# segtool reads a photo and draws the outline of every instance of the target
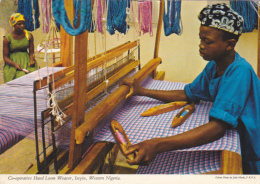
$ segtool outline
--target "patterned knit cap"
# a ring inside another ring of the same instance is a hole
[[[203,26],[207,26],[223,30],[231,33],[237,35],[241,35],[242,33],[244,18],[236,12],[225,4],[223,3],[224,4],[219,4],[209,5],[202,9],[198,17],[201,22],[202,27]]]

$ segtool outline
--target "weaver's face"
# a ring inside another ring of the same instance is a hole
[[[23,31],[25,28],[25,21],[21,20],[17,22],[14,26],[14,27],[16,30]]]
[[[226,49],[228,45],[227,41],[223,41],[223,32],[217,29],[210,27],[204,26],[200,26],[200,30],[199,34],[200,40],[199,48],[200,56],[204,58],[203,59],[208,61],[213,60],[217,61],[218,60],[219,60],[225,55]]]

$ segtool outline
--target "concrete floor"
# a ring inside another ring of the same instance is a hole
[[[24,174],[32,165],[36,165],[35,155],[35,141],[31,139],[25,138],[17,144],[0,155],[0,174]]]

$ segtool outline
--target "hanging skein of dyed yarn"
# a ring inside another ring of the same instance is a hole
[[[139,12],[134,10],[136,9],[138,10],[138,3],[133,2],[133,0],[130,0],[130,5],[133,18],[133,25],[134,23],[135,30],[137,34],[137,36],[141,36],[141,27],[139,21],[141,19],[136,18],[140,16]],[[137,8],[135,8],[134,9],[134,5],[137,5]],[[136,15],[137,13],[137,17]]]
[[[92,15],[91,12],[91,0],[81,0],[81,4],[80,9],[81,7],[80,16],[80,24],[78,28],[76,29],[74,29],[71,23],[68,18],[67,13],[65,9],[64,0],[52,0],[53,14],[57,22],[62,25],[65,31],[69,34],[73,36],[79,35],[80,34],[86,31],[90,28]]]
[[[97,31],[103,34],[104,33],[103,28],[103,19],[102,21],[103,15],[103,10],[101,2],[101,0],[97,0]]]
[[[75,10],[75,15],[73,19],[73,23],[74,27],[77,27],[78,22],[79,18],[79,16],[81,5],[81,1],[83,0],[74,0],[73,2],[74,12]],[[93,22],[91,22],[91,26],[89,30],[89,32],[92,32],[90,33],[94,32],[94,27]]]
[[[40,27],[39,16],[39,11],[38,0],[23,0],[19,0],[18,3],[18,7],[17,12],[23,14],[25,18],[25,29],[29,31],[33,31],[33,30],[38,28]],[[33,4],[34,10],[32,10],[32,1],[33,1]],[[35,24],[34,22],[35,19]],[[34,19],[33,17],[34,15]]]
[[[164,28],[165,36],[168,36],[174,33],[178,35],[180,35],[182,32],[181,15],[181,1],[179,0],[168,0],[167,3],[167,14],[164,8],[163,22],[164,20]]]
[[[250,32],[254,31],[252,30],[257,28],[257,23],[258,19],[257,16],[257,12],[254,10],[259,8],[258,7],[256,4],[252,3],[249,1],[230,1],[231,8],[241,15],[244,19],[243,30],[244,33],[249,32]]]
[[[127,0],[109,0],[108,4],[107,23],[107,30],[110,34],[111,35],[115,34],[116,29],[119,33],[123,33],[125,34],[127,29],[126,16],[127,18],[126,12],[126,8],[129,8],[130,4],[131,3]]]
[[[47,33],[49,30],[49,26],[51,22],[51,0],[41,0],[41,6],[42,22],[42,31],[43,33]]]
[[[143,31],[143,35],[144,34],[148,32],[150,33],[150,36],[153,36],[152,23],[152,1],[148,0],[144,1],[142,1],[138,2],[138,20],[140,25],[141,23],[141,31]],[[140,20],[141,17],[141,22]]]
[[[73,2],[74,12],[75,10],[75,15],[73,21],[74,28],[75,27],[77,27],[79,13],[81,4],[81,1],[79,0],[74,0]]]

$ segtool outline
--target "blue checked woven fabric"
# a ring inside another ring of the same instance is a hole
[[[150,139],[157,137],[163,137],[175,135],[179,134],[204,124],[208,122],[208,114],[212,104],[213,103],[202,101],[197,105],[194,113],[181,125],[175,128],[171,128],[171,122],[174,117],[181,109],[162,114],[156,116],[146,117],[141,117],[140,114],[146,110],[152,107],[163,104],[165,103],[148,97],[139,96],[135,96],[130,98],[113,118],[121,124],[129,138],[132,144],[135,144],[145,140]],[[222,138],[218,140],[211,143],[196,147],[183,150],[181,151],[190,151],[197,150],[195,151],[212,150],[227,150],[235,152],[240,153],[239,135],[235,129],[229,129],[226,133]],[[182,83],[163,81],[155,80],[148,78],[143,84],[143,86],[149,89],[161,89],[165,90],[178,89],[183,89],[186,83]],[[110,124],[108,122],[99,132],[95,137],[95,141],[104,141],[115,142],[109,128]]]
[[[158,154],[151,164],[148,166],[139,166],[138,170],[137,170],[136,174],[197,174],[206,173],[214,171],[219,170],[221,166],[220,162],[221,156],[221,152],[219,151],[185,151],[183,152],[168,152],[160,154]]]
[[[145,140],[157,137],[165,137],[179,134],[204,124],[208,122],[208,116],[212,103],[203,101],[196,105],[196,110],[183,124],[175,128],[171,128],[171,123],[173,118],[181,109],[158,115],[149,117],[141,117],[140,114],[146,110],[152,107],[163,104],[163,102],[147,97],[134,96],[130,98],[113,118],[121,124],[129,138],[131,143],[135,144]],[[192,148],[159,154],[149,166],[140,166],[136,174],[194,174],[210,172],[220,169],[220,157],[221,153],[220,150],[226,150],[239,153],[240,155],[240,150],[239,135],[235,129],[229,129],[221,139],[204,145]],[[184,89],[185,83],[162,81],[155,80],[148,78],[143,82],[143,86],[149,89],[161,89],[163,90]],[[110,124],[108,122],[98,133],[95,137],[95,141],[102,141],[115,142],[109,128]]]

